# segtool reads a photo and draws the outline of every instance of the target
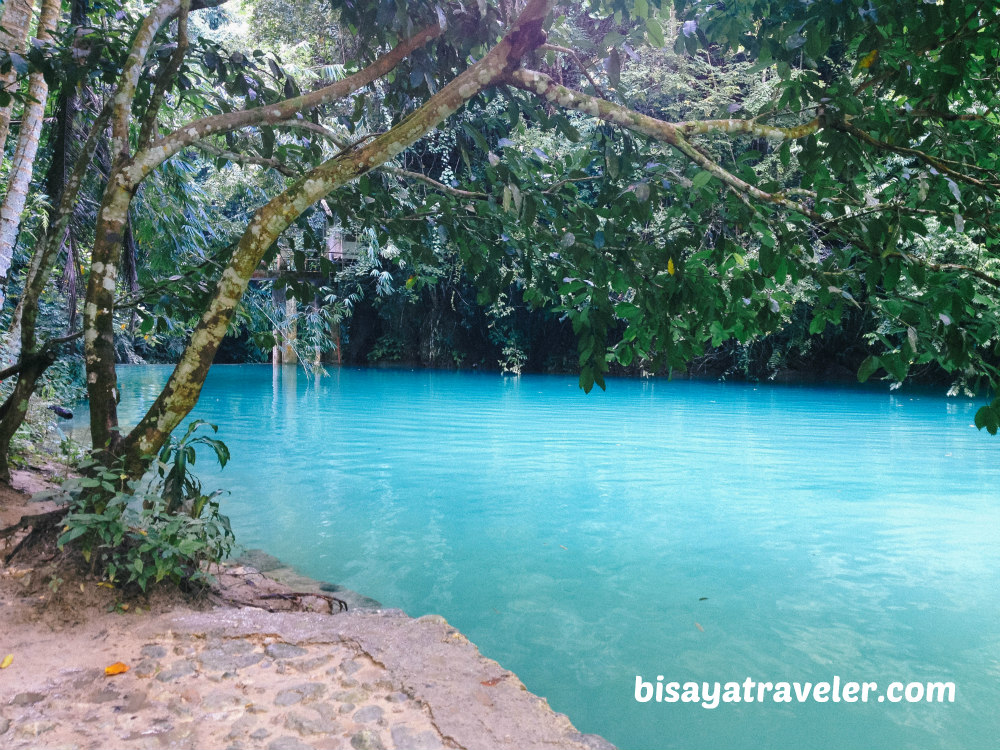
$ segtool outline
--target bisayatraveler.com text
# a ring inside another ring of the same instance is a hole
[[[724,703],[868,703],[872,702],[907,703],[954,703],[956,688],[954,682],[909,682],[891,681],[883,692],[875,681],[848,681],[834,675],[831,681],[806,682],[788,681],[760,681],[747,677],[741,682],[693,682],[665,681],[664,675],[657,675],[655,680],[644,680],[640,674],[635,677],[635,700],[640,703],[674,703],[697,704],[707,709],[713,709]]]

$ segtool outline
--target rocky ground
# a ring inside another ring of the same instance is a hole
[[[436,615],[413,620],[398,610],[351,609],[344,614],[331,600],[314,597],[273,598],[272,594],[303,590],[306,580],[295,580],[293,590],[245,565],[219,570],[217,591],[199,600],[170,597],[128,603],[94,580],[66,580],[66,573],[21,557],[0,571],[0,658],[14,657],[0,673],[0,746],[7,748],[150,748],[263,748],[269,750],[488,748],[610,748],[602,738],[577,732],[567,717],[552,711],[544,700],[528,692],[516,676],[485,657],[460,633]],[[349,592],[333,593],[355,605],[369,603]],[[105,669],[119,662],[129,670],[110,676]],[[9,524],[13,498],[0,497]],[[320,611],[266,611],[279,608],[312,608]]]

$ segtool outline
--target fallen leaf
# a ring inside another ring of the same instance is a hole
[[[695,621],[695,625],[697,629],[701,632],[705,632],[704,628],[703,627],[700,623],[696,622]]]
[[[481,681],[481,685],[491,687],[495,686],[501,682],[504,678],[504,676],[494,678],[483,681]]]
[[[561,548],[568,551],[568,548],[563,545],[559,545],[560,547]]]
[[[101,582],[97,583],[97,586],[102,587],[110,588],[114,588],[112,584],[107,582]]]
[[[4,657],[2,661],[0,661],[0,669],[5,669],[10,666],[13,660],[13,654],[9,654]]]
[[[121,662],[117,662],[105,668],[105,674],[108,676],[112,676],[124,673],[128,671],[129,667],[125,664]]]

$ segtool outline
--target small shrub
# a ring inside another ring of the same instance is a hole
[[[223,466],[229,458],[228,450],[219,440],[193,435],[203,423],[195,421],[181,439],[172,439],[160,454],[153,481],[144,483],[131,481],[120,466],[108,467],[92,462],[83,465],[86,476],[67,480],[54,494],[65,499],[71,508],[58,543],[60,547],[70,543],[79,548],[92,570],[98,569],[109,582],[125,587],[133,585],[145,592],[150,584],[166,581],[179,585],[186,585],[211,579],[205,571],[206,564],[227,558],[235,541],[228,518],[220,512],[217,492],[205,495],[197,479],[190,474],[189,468],[194,462],[194,443],[210,446]]]

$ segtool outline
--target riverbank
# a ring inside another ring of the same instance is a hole
[[[125,601],[106,586],[58,567],[58,555],[44,549],[16,558],[0,571],[0,659],[11,654],[11,663],[0,672],[0,743],[7,748],[217,748],[283,750],[461,748],[612,748],[600,737],[578,733],[566,716],[553,712],[544,699],[530,694],[516,676],[488,658],[440,616],[412,619],[399,610],[354,608],[328,615],[335,602],[318,597],[270,598],[296,591],[244,564],[217,570],[218,587],[199,598],[160,593],[143,600]],[[0,495],[0,525],[8,526],[23,514],[44,512],[46,505],[28,503],[26,495],[5,490]],[[37,474],[18,472],[14,484],[34,492],[41,487]],[[322,612],[266,611],[296,605]],[[116,663],[129,667],[111,676],[105,670]]]

